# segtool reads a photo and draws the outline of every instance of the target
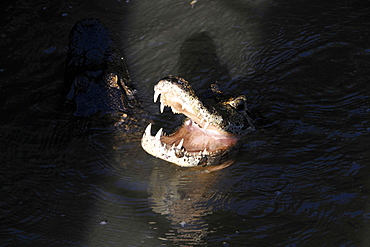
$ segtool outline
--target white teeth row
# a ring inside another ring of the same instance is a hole
[[[172,111],[174,114],[178,114],[182,112],[177,111],[170,106],[167,105],[162,102],[162,100],[160,100],[160,112],[163,113],[164,111],[165,106],[166,106],[170,107]],[[157,101],[160,94],[158,91],[155,91],[154,98],[154,102],[156,102]],[[182,104],[182,109],[183,111],[185,107]]]
[[[145,134],[143,135],[148,136],[152,136],[151,133],[151,128],[152,124],[151,123],[146,127],[145,132]],[[160,141],[160,137],[163,136],[163,128],[159,129],[159,130],[154,137],[155,137],[156,140]]]
[[[154,99],[154,103],[157,102],[158,99],[161,93],[160,92],[155,90],[154,94],[154,98],[152,99]],[[164,111],[165,106],[168,106],[166,105],[161,101],[163,100],[160,100],[160,101],[160,112],[163,113]],[[175,113],[173,110],[172,111]]]
[[[155,91],[154,94],[154,102],[157,102],[158,98],[159,97],[161,93],[160,94],[159,90],[153,90]],[[163,113],[164,111],[165,106],[168,106],[166,105],[161,101],[163,100],[160,100],[160,101],[160,112]],[[170,106],[169,106],[174,114],[177,114],[182,113],[175,110]],[[204,127],[203,125],[203,129],[207,129],[209,126],[209,122],[205,122]],[[203,117],[202,119],[201,117],[199,125],[200,123],[201,125],[204,121]],[[182,106],[182,110],[184,110],[185,106],[183,104]],[[199,118],[201,116],[200,112],[197,117]]]
[[[190,153],[186,151],[183,147],[184,141],[182,138],[178,145],[173,144],[172,148],[169,151],[177,150],[181,150],[186,155],[207,155],[214,154],[207,151],[206,148],[204,150],[197,153]],[[151,128],[152,124],[151,123],[146,127],[145,131],[144,136],[149,137],[147,136],[153,137],[154,137],[156,141],[160,142],[163,147],[167,149],[166,144],[165,144],[160,141],[160,137],[163,136],[163,128],[162,128],[153,136],[151,134]]]

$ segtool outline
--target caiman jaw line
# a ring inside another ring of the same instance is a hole
[[[223,118],[214,113],[211,114],[198,98],[195,95],[194,91],[189,92],[167,80],[160,80],[154,88],[154,103],[160,98],[160,111],[162,114],[165,106],[169,106],[174,114],[184,114],[189,118],[183,124],[175,133],[168,135],[163,132],[162,127],[153,137],[151,134],[151,124],[148,125],[143,135],[142,142],[142,147],[150,154],[154,156],[176,164],[180,166],[196,166],[213,156],[220,155],[228,150],[228,148],[236,143],[237,139],[234,135],[230,134],[219,127]],[[186,90],[193,90],[188,88]]]

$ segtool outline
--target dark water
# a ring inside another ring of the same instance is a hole
[[[199,245],[218,246],[370,246],[370,208],[369,201],[370,177],[369,138],[370,92],[370,10],[368,1],[214,1],[198,0],[191,9],[190,1],[54,1],[19,1],[3,3],[1,16],[0,151],[0,246],[185,246]],[[242,149],[233,165],[221,171],[209,174],[194,174],[146,154],[140,147],[141,130],[127,132],[125,122],[108,127],[100,125],[99,118],[77,119],[61,110],[64,69],[68,34],[75,22],[85,17],[99,17],[112,32],[125,55],[133,81],[139,92],[142,104],[147,111],[139,118],[151,119],[168,129],[176,119],[170,113],[159,114],[158,105],[152,103],[153,87],[157,80],[169,74],[182,74],[195,83],[194,88],[202,93],[213,80],[218,80],[222,89],[231,95],[243,93],[248,96],[250,110],[257,116],[256,131],[244,139]]]

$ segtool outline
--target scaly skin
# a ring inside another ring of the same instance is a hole
[[[130,109],[130,104],[134,102],[134,91],[130,89],[130,79],[124,58],[120,53],[115,44],[110,33],[98,19],[91,18],[81,20],[76,23],[70,32],[69,39],[68,54],[66,63],[65,80],[65,88],[67,94],[68,104],[74,112],[74,116],[90,116],[98,114],[103,115],[107,114],[120,115],[129,113]]]

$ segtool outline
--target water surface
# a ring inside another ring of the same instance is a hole
[[[0,133],[1,164],[0,171],[0,246],[189,246],[198,245],[223,246],[369,246],[369,232],[369,141],[370,19],[370,6],[363,1],[269,1],[214,1],[198,0],[192,8],[189,1],[102,1],[84,2],[64,1],[56,3],[22,0],[4,4],[2,40],[0,99],[1,110]],[[134,84],[138,91],[144,111],[139,117],[143,121],[155,121],[155,128],[170,129],[182,120],[167,111],[160,115],[158,105],[152,103],[154,83],[168,74],[185,76],[199,93],[206,94],[208,86],[216,80],[228,95],[247,94],[249,107],[256,118],[257,131],[242,140],[242,147],[233,165],[221,171],[209,174],[192,173],[146,154],[140,147],[141,130],[127,132],[125,122],[107,126],[97,118],[81,119],[61,110],[64,98],[62,93],[68,34],[75,22],[85,17],[100,18],[111,31],[125,55]]]

